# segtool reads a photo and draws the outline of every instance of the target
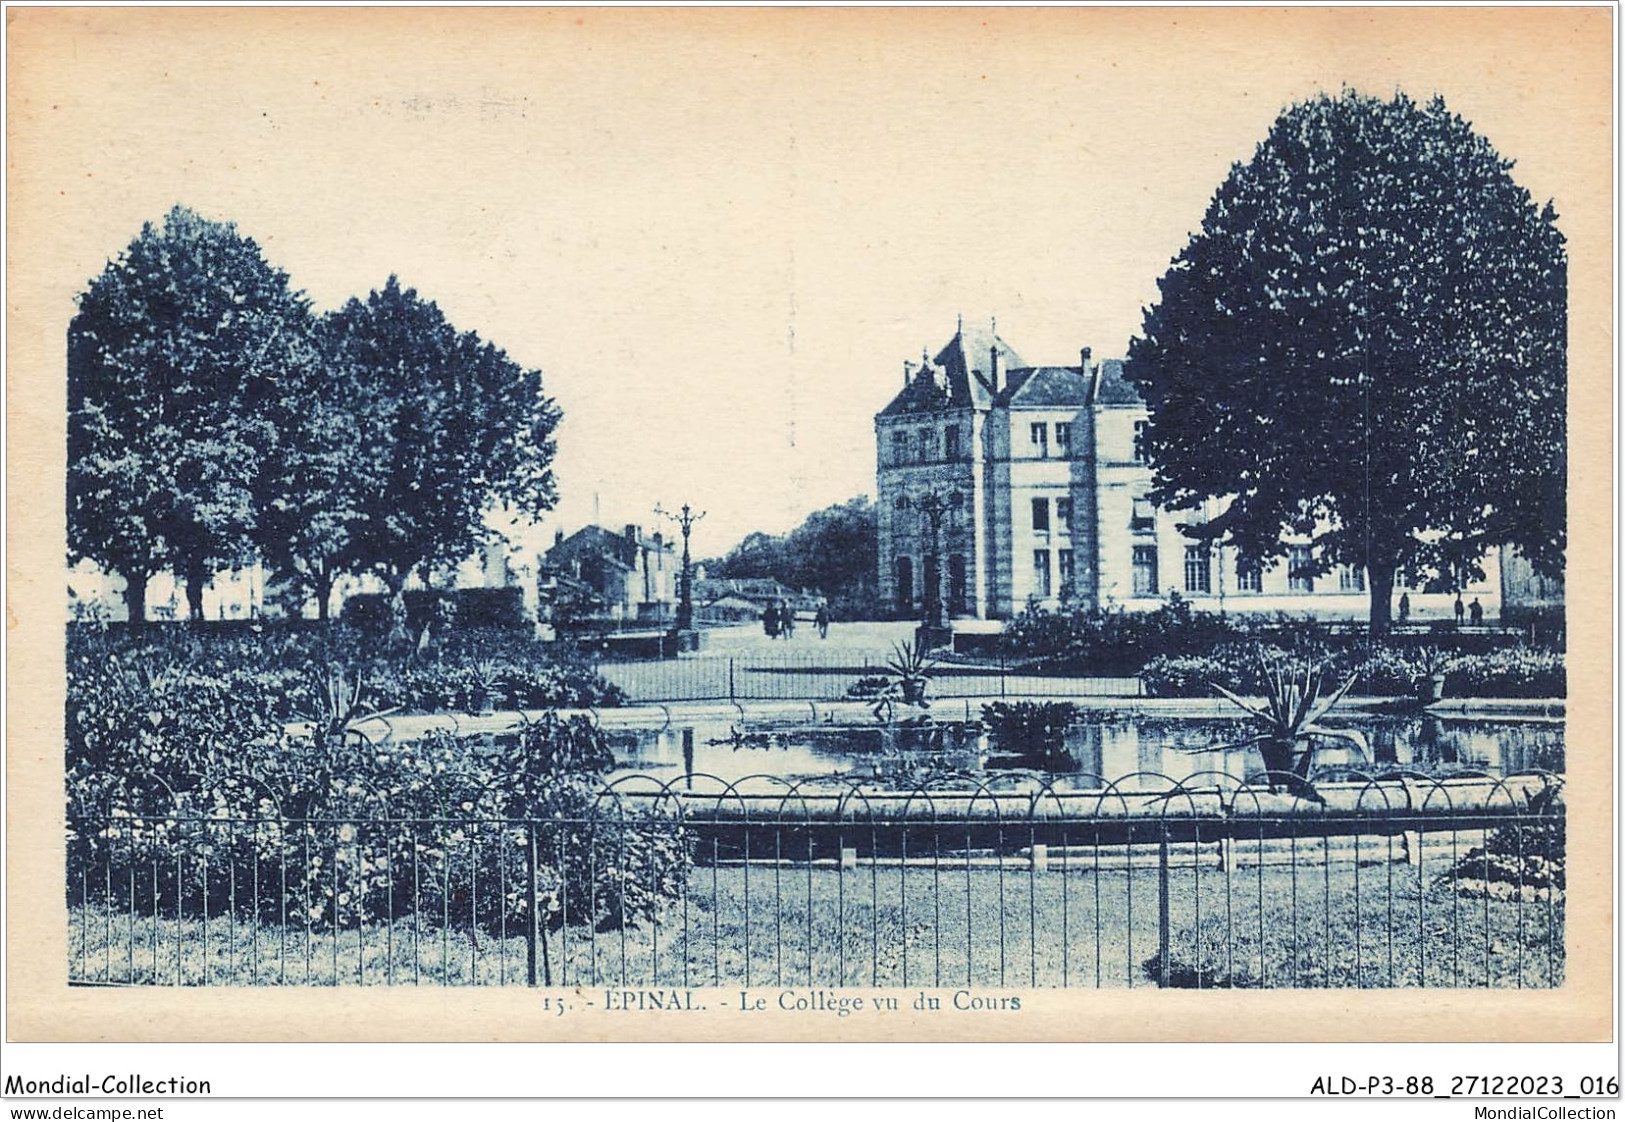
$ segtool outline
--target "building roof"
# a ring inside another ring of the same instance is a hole
[[[1124,377],[1124,362],[1120,359],[1104,359],[1099,364],[1095,400],[1096,404],[1107,405],[1143,406],[1143,399],[1134,384]]]
[[[991,328],[961,326],[930,362],[912,371],[908,383],[881,412],[882,417],[968,408],[1015,407],[1046,408],[1083,407],[1092,404],[1111,406],[1140,406],[1144,403],[1134,384],[1125,378],[1123,359],[1102,359],[1085,366],[1028,366]],[[994,387],[992,355],[996,348],[998,356],[997,392]]]
[[[989,408],[993,400],[991,370],[993,353],[996,347],[1000,371],[1021,367],[1022,359],[990,328],[965,327],[962,322],[955,335],[942,347],[931,361],[911,375],[907,384],[882,411],[881,416],[962,408]]]
[[[1083,367],[1047,366],[1012,370],[997,399],[997,403],[1002,406],[1049,407],[1083,407],[1089,403],[1091,382]]]
[[[660,538],[645,538],[639,532],[636,543],[625,533],[617,533],[599,526],[589,525],[557,543],[546,553],[544,559],[547,564],[560,567],[572,560],[593,557],[605,559],[629,570],[635,567],[638,548],[670,551],[673,544]]]

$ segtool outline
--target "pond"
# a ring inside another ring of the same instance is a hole
[[[666,781],[681,779],[689,771],[731,782],[758,774],[785,780],[871,778],[896,752],[896,739],[886,740],[877,725],[752,725],[743,729],[720,721],[672,725],[664,730],[619,730],[609,733],[618,764],[614,777],[641,773]],[[1211,750],[1247,738],[1247,726],[1241,720],[1163,717],[1140,714],[1094,714],[1066,729],[1066,747],[1076,769],[1056,782],[1075,788],[1100,786],[1093,776],[1115,782],[1144,772],[1152,775],[1125,783],[1128,788],[1155,788],[1166,785],[1153,776],[1182,780],[1202,772],[1221,772],[1239,779],[1263,768],[1256,749]],[[1469,771],[1505,776],[1533,770],[1564,771],[1564,724],[1554,719],[1498,719],[1382,716],[1349,718],[1327,724],[1360,730],[1370,745],[1378,772],[1400,767],[1437,776]],[[999,771],[986,765],[1000,747],[974,735],[955,736],[951,725],[944,739],[952,765],[991,776]],[[1354,764],[1346,751],[1327,749],[1316,758],[1320,765]]]

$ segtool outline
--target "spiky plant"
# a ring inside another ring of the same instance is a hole
[[[887,684],[878,696],[873,707],[877,719],[888,723],[897,704],[926,708],[929,704],[925,696],[937,659],[917,634],[910,644],[897,643],[886,665]]]
[[[1260,727],[1255,735],[1220,749],[1258,747],[1273,789],[1283,789],[1309,801],[1325,802],[1308,780],[1320,741],[1340,741],[1353,745],[1368,763],[1371,756],[1364,736],[1358,730],[1331,728],[1318,724],[1352,687],[1357,675],[1352,675],[1326,697],[1320,695],[1330,679],[1329,669],[1321,663],[1308,663],[1299,668],[1267,658],[1261,650],[1256,653],[1261,667],[1264,690],[1262,704],[1242,697],[1213,682],[1214,689],[1253,717]]]
[[[343,667],[312,668],[315,713],[308,715],[314,738],[320,744],[342,744],[359,735],[358,726],[365,721],[385,716],[396,711],[399,705],[381,710],[363,710],[362,702],[363,682],[362,674],[357,670],[352,685]]]

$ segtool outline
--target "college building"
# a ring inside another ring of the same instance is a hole
[[[1176,592],[1198,610],[1365,619],[1370,607],[1363,569],[1347,566],[1316,575],[1308,543],[1291,545],[1275,565],[1248,564],[1231,549],[1195,542],[1178,527],[1219,514],[1217,501],[1208,509],[1165,511],[1150,502],[1151,468],[1138,456],[1136,435],[1149,415],[1134,386],[1125,380],[1122,359],[1098,358],[1082,347],[1075,365],[1028,365],[995,330],[961,324],[937,355],[903,363],[902,388],[876,418],[879,574],[881,601],[896,617],[917,617],[934,583],[950,618],[1006,620],[1029,607],[1055,609],[1064,605],[1152,610]],[[1478,601],[1487,622],[1501,618],[1502,563],[1499,555],[1485,559],[1486,578],[1461,592],[1465,602]],[[1455,595],[1400,587],[1415,621],[1453,617]]]

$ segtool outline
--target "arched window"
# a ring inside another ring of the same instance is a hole
[[[896,598],[897,610],[904,615],[912,612],[914,602],[913,587],[913,568],[911,559],[907,556],[898,556],[896,560]]]

